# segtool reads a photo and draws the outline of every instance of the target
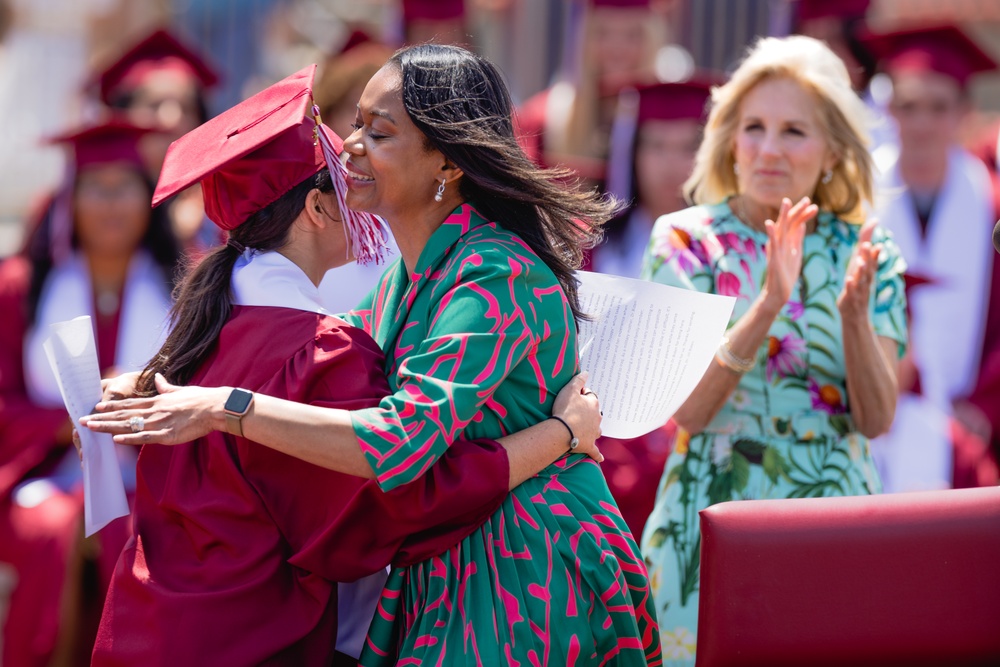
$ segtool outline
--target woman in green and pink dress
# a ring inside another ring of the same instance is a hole
[[[346,139],[349,207],[385,217],[399,246],[401,259],[390,266],[377,289],[352,316],[384,348],[392,394],[376,408],[348,412],[297,405],[259,394],[242,427],[248,439],[331,469],[374,479],[387,491],[420,477],[458,437],[496,437],[547,420],[556,392],[577,372],[576,320],[581,316],[572,272],[603,222],[614,213],[614,204],[564,186],[565,173],[539,171],[523,153],[514,138],[509,94],[496,67],[462,48],[425,44],[399,51],[369,83],[360,102],[355,133]],[[392,571],[361,658],[361,664],[601,664],[642,665],[659,663],[659,638],[645,568],[595,461],[571,451],[571,433],[566,431],[567,455],[512,491],[499,510],[446,553]],[[121,431],[127,418],[139,414],[166,444],[189,441],[208,430],[225,428],[220,390],[185,388],[143,402],[105,407],[107,421],[92,420],[91,428]],[[151,442],[148,432],[115,437],[122,442]],[[549,429],[565,429],[558,421],[548,421]]]
[[[882,488],[870,452],[869,439],[887,430],[894,412],[897,362],[906,343],[902,259],[890,236],[865,217],[872,190],[872,163],[865,146],[863,103],[853,94],[844,64],[822,43],[806,36],[760,40],[727,84],[713,91],[711,111],[693,174],[685,186],[699,205],[657,219],[644,263],[644,277],[660,283],[737,298],[731,325],[713,363],[674,418],[679,427],[641,543],[655,596],[665,664],[694,666],[698,614],[700,538],[698,511],[714,503],[733,500],[878,494]]]

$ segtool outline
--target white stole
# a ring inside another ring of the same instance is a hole
[[[233,305],[283,307],[326,315],[332,314],[324,308],[320,299],[318,288],[298,265],[276,251],[258,251],[248,247],[237,260],[232,273],[231,286],[234,299]]]
[[[331,314],[322,304],[319,289],[298,265],[276,251],[262,252],[247,248],[234,266],[231,283],[235,304],[245,306],[265,306],[289,308],[325,315]],[[388,575],[387,569],[349,583],[338,583],[338,632],[336,645],[339,651],[355,658],[359,657],[383,587]]]
[[[911,300],[911,336],[914,358],[918,365],[923,393],[944,405],[972,390],[978,372],[984,332],[994,249],[988,239],[993,220],[992,187],[987,169],[979,160],[958,148],[950,152],[946,179],[933,208],[926,238],[921,238],[920,225],[909,194],[901,180],[896,165],[888,172],[884,202],[879,206],[878,216],[881,223],[892,232],[911,273],[934,281],[913,290]]]
[[[952,448],[949,426],[952,400],[970,392],[978,375],[989,295],[993,248],[988,238],[993,216],[992,192],[988,171],[980,161],[958,148],[949,153],[947,174],[932,211],[926,238],[921,237],[920,224],[909,192],[901,180],[896,162],[889,167],[881,184],[877,215],[881,224],[891,231],[908,266],[908,272],[932,280],[910,292],[910,349],[919,372],[922,396],[901,396],[891,431],[873,442],[873,452],[887,492],[950,488],[952,469]]]
[[[26,386],[30,399],[38,405],[56,407],[63,405],[56,380],[50,368],[42,346],[50,334],[50,324],[86,315],[93,317],[93,295],[90,275],[83,257],[78,253],[50,271],[41,293],[34,325],[26,335],[24,350],[24,369]],[[122,298],[114,364],[122,372],[141,370],[160,348],[166,337],[171,303],[168,285],[161,269],[145,251],[137,251],[129,265]]]

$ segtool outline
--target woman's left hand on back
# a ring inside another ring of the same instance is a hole
[[[95,412],[81,419],[81,425],[94,431],[113,434],[116,443],[133,445],[154,444],[175,445],[190,442],[206,435],[214,430],[225,430],[223,407],[232,388],[209,388],[194,386],[183,387],[169,384],[159,373],[156,377],[156,385],[159,395],[147,398],[132,398],[123,400],[103,401],[95,406]]]

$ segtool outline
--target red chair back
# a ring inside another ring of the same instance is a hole
[[[701,511],[702,548],[697,667],[892,665],[1000,665],[1000,487],[875,496],[726,502]]]

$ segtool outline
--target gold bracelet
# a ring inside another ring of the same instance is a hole
[[[757,365],[757,361],[755,357],[747,359],[739,357],[732,352],[730,346],[728,337],[723,337],[717,350],[715,357],[718,363],[725,368],[740,375],[747,373]]]

